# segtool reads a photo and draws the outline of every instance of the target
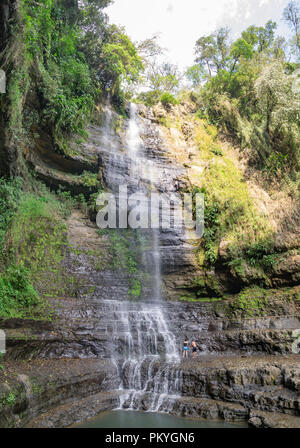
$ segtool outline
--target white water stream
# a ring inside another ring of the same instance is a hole
[[[133,302],[129,301],[123,302],[114,300],[106,301],[110,309],[116,313],[117,323],[113,331],[113,338],[120,341],[120,332],[123,336],[123,352],[117,357],[113,356],[115,363],[119,362],[122,381],[119,388],[125,392],[120,397],[119,409],[142,409],[150,411],[168,411],[181,392],[181,372],[177,365],[180,359],[179,352],[174,334],[169,330],[163,307],[161,280],[160,234],[158,229],[150,229],[150,251],[148,248],[147,254],[141,254],[147,262],[151,276],[151,300],[146,302],[140,301]],[[127,169],[129,173],[130,191],[137,191],[146,172],[148,188],[154,189],[155,183],[159,177],[159,168],[154,161],[150,161],[145,157],[140,128],[140,119],[137,112],[137,106],[131,103],[130,110],[130,117],[126,137],[126,149]],[[108,177],[112,182],[116,182],[115,155],[111,154],[109,160]],[[111,112],[107,111],[106,125],[104,131],[104,142],[110,142],[110,136]],[[116,184],[112,189],[116,191]]]

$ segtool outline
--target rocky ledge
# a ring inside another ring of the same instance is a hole
[[[190,359],[172,367],[180,370],[182,378],[182,396],[176,397],[168,396],[162,403],[160,410],[184,417],[204,418],[212,420],[221,418],[227,421],[248,421],[249,425],[257,427],[300,427],[300,371],[298,354],[284,356],[251,356],[247,357],[227,356],[202,356],[195,360]],[[7,362],[4,370],[0,372],[2,405],[0,415],[0,427],[66,427],[95,416],[103,411],[116,408],[119,403],[119,395],[125,392],[118,389],[119,381],[116,365],[106,360],[34,360],[30,362]],[[152,394],[149,390],[140,402],[147,410],[147,401],[152,400]],[[159,361],[154,369],[162,367]]]
[[[118,402],[117,393],[107,393],[118,388],[119,381],[116,366],[108,360],[95,360],[87,359],[83,360],[65,359],[63,360],[37,360],[29,362],[5,362],[5,366],[0,371],[0,394],[1,398],[0,415],[0,427],[3,428],[27,426],[30,422],[61,405],[65,405],[70,411],[64,411],[63,416],[59,419],[50,418],[51,412],[47,418],[47,426],[66,426],[94,415],[103,410],[114,408]],[[81,406],[79,411],[75,409],[71,410],[74,403],[86,400],[86,406]],[[90,399],[94,396],[98,396],[98,407],[96,402]]]
[[[160,404],[158,411],[189,418],[223,419],[227,421],[247,421],[251,426],[264,427],[300,427],[300,372],[298,356],[288,356],[279,357],[265,356],[234,357],[230,356],[206,356],[188,360],[179,365],[163,366],[158,361],[157,365],[152,366],[153,374],[157,379],[163,372],[163,377],[169,380],[168,388],[172,389],[172,378],[179,377],[175,373],[180,370],[180,377],[182,392],[181,396],[173,395],[161,395]],[[149,390],[140,392],[137,400],[129,398],[125,404],[125,408],[130,404],[134,409],[138,406],[144,410],[148,409],[153,399],[153,393]],[[146,382],[148,365],[142,371],[142,381]]]

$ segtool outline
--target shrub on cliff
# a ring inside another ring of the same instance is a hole
[[[51,193],[41,184],[37,184],[32,180],[31,191],[22,190],[22,184],[20,180],[8,180],[0,179],[0,210],[2,219],[0,221],[1,250],[0,267],[0,317],[49,317],[49,309],[45,299],[47,295],[56,296],[65,286],[62,271],[61,262],[64,256],[66,243],[66,228],[63,219],[69,206],[70,200],[62,195],[57,196]]]
[[[28,315],[32,315],[38,305],[42,305],[42,301],[37,292],[31,284],[29,271],[23,267],[11,265],[4,273],[0,274],[0,317],[25,317]]]
[[[169,107],[169,106],[178,104],[178,102],[176,98],[171,93],[167,92],[166,92],[162,94],[160,98],[160,102],[162,103],[164,107]]]

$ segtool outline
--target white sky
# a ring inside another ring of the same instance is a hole
[[[277,33],[287,36],[288,29],[281,19],[284,7],[288,4],[290,0],[115,0],[113,5],[106,9],[112,23],[125,26],[127,33],[133,41],[139,41],[150,37],[160,32],[160,44],[169,50],[165,58],[183,68],[194,64],[194,46],[197,39],[201,36],[211,33],[217,28],[223,26],[229,26],[233,32],[233,37],[238,37],[241,31],[252,25],[261,26],[271,19],[277,22],[278,26]]]

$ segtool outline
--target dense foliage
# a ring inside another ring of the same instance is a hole
[[[265,170],[267,178],[282,181],[292,195],[298,196],[300,185],[299,171],[300,163],[300,117],[299,113],[300,99],[297,81],[299,64],[296,49],[297,39],[293,38],[288,46],[285,39],[275,34],[277,24],[269,20],[264,27],[249,26],[233,43],[230,38],[230,30],[223,28],[210,35],[199,38],[195,46],[196,61],[202,72],[196,72],[195,67],[189,68],[188,75],[194,79],[201,73],[202,88],[198,93],[199,115],[222,129],[237,140],[242,147],[250,149],[252,161],[259,168]],[[299,38],[299,23],[300,19],[299,8],[295,2],[291,2],[284,12],[284,17]],[[292,56],[295,62],[290,62]],[[193,85],[197,85],[194,80]]]
[[[121,84],[126,78],[126,82],[133,82],[142,68],[142,62],[134,46],[123,30],[109,24],[103,9],[112,1],[108,0],[63,1],[57,0],[42,0],[38,2],[31,0],[20,0],[17,19],[11,27],[11,45],[7,50],[7,56],[4,66],[8,75],[8,87],[10,102],[10,128],[12,136],[17,142],[24,141],[29,131],[39,125],[45,126],[52,134],[58,150],[67,152],[68,136],[73,133],[85,134],[85,124],[93,115],[95,105],[101,96],[110,91],[116,104],[122,107],[122,97]],[[24,111],[25,101],[30,91],[36,106],[34,115],[31,109]],[[30,119],[23,122],[24,112]]]
[[[79,206],[80,197],[74,198],[67,192],[50,193],[46,187],[32,178],[26,184],[19,178],[6,180],[2,178],[0,184],[0,317],[49,318],[51,314],[46,298],[49,293],[53,297],[64,293],[65,287],[71,293],[73,279],[65,275],[61,263],[66,249],[66,228],[64,220],[75,205]]]

